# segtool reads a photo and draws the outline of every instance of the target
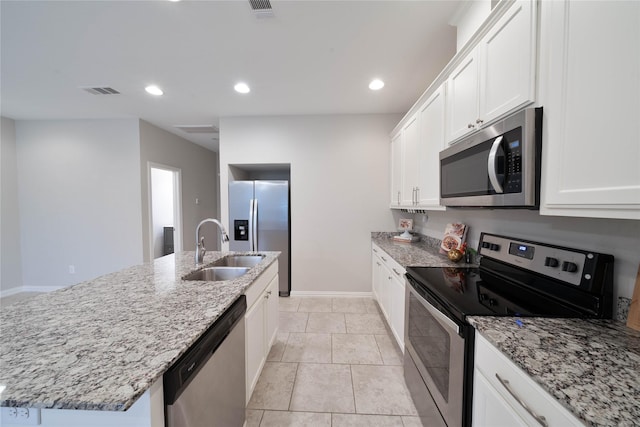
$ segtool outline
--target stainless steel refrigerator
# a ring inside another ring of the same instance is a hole
[[[289,185],[288,181],[275,181],[257,180],[255,181],[233,181],[229,183],[229,214],[231,231],[229,248],[233,251],[280,251],[279,264],[279,296],[288,296],[290,292],[290,278]]]

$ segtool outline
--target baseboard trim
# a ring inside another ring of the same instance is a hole
[[[372,292],[350,292],[328,291],[291,291],[290,296],[297,297],[333,297],[337,298],[346,297],[361,297],[370,298],[373,296]]]
[[[8,297],[14,295],[21,293],[30,292],[36,292],[45,293],[60,289],[66,288],[68,286],[22,286],[8,289],[0,292],[0,298]]]
[[[11,288],[6,290],[0,291],[0,298],[8,297],[25,291],[22,290],[22,287],[17,287],[15,288]]]

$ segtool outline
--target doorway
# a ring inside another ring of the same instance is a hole
[[[181,190],[181,169],[149,162],[148,167],[149,191],[149,214],[150,258],[155,259],[182,250]]]

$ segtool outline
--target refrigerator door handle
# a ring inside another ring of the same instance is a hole
[[[254,200],[256,199],[250,199],[249,214],[249,251],[253,251],[254,241],[253,243],[254,231]]]
[[[257,231],[258,225],[258,199],[254,199],[253,206],[253,225],[252,229],[253,237],[253,246],[252,251],[255,251],[254,252],[258,251],[258,229]]]

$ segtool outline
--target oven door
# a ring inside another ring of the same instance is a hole
[[[407,323],[405,362],[405,379],[419,413],[421,420],[427,421],[429,416],[433,417],[433,411],[429,412],[429,405],[424,402],[431,395],[440,413],[449,427],[461,426],[463,421],[464,400],[465,340],[460,334],[462,326],[453,321],[434,305],[440,305],[433,299],[431,304],[427,299],[431,299],[424,289],[416,290],[409,279],[406,286],[407,300]],[[429,392],[425,393],[425,385]]]

